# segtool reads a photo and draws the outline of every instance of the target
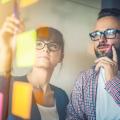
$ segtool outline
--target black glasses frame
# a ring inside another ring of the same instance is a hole
[[[47,40],[47,42],[43,40],[37,40],[36,43],[36,49],[40,50],[44,49],[44,48],[47,44],[47,49],[48,47],[49,51],[53,51],[54,52],[59,50],[60,48],[60,47],[57,42],[48,42]],[[42,44],[43,46],[41,48],[39,44]]]
[[[112,39],[116,38],[116,34],[120,34],[120,30],[118,29],[107,29],[104,31],[95,31],[91,33],[89,33],[89,35],[92,41],[99,41],[97,40],[101,39],[102,35],[103,36],[107,39]],[[95,37],[99,37],[99,39],[95,39]],[[110,35],[113,35],[111,38]]]

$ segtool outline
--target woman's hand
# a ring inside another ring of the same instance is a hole
[[[11,71],[12,60],[13,54],[14,49],[15,45],[12,45],[15,43],[15,39],[14,39],[16,35],[24,30],[24,25],[22,21],[17,19],[16,19],[14,15],[11,16],[6,18],[5,23],[4,21],[3,25],[0,30],[0,61],[1,59],[0,66],[0,73],[8,72]]]
[[[0,30],[0,44],[2,48],[5,47],[6,48],[11,47],[12,43],[13,43],[13,39],[15,35],[23,31],[24,29],[24,25],[22,21],[17,19],[16,19],[14,15],[11,16],[6,18],[6,19],[1,29]]]

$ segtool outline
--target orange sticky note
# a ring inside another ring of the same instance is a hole
[[[35,30],[30,30],[32,31],[29,31],[19,34],[16,39],[17,39],[16,42],[17,40],[16,49],[16,66],[19,67],[27,67],[32,66],[35,60],[35,55],[36,39],[37,39],[36,32]]]
[[[39,1],[37,0],[20,0],[20,7],[27,7]]]
[[[2,5],[3,4],[6,4],[12,0],[1,0]]]
[[[38,90],[35,90],[33,91],[35,100],[37,104],[39,104],[44,105],[45,101],[44,100],[44,95],[42,91]]]
[[[16,81],[15,83],[14,81],[13,88],[12,105],[12,114],[22,118],[25,119],[30,119],[31,110],[32,100],[32,89],[33,89],[31,84],[23,82]]]

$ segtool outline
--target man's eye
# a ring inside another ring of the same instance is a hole
[[[115,33],[112,31],[107,32],[108,35],[111,35]]]
[[[106,33],[108,35],[112,35],[116,33],[116,31],[114,30],[107,30]]]
[[[94,38],[101,35],[99,32],[96,32],[91,35],[94,37]]]

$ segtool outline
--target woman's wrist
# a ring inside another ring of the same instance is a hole
[[[11,74],[11,68],[10,70],[2,71],[0,71],[0,76],[1,76],[6,80],[10,80]]]
[[[11,49],[5,49],[7,48],[3,49],[0,49],[0,75],[6,76],[10,76],[11,72],[12,60],[12,53]]]

